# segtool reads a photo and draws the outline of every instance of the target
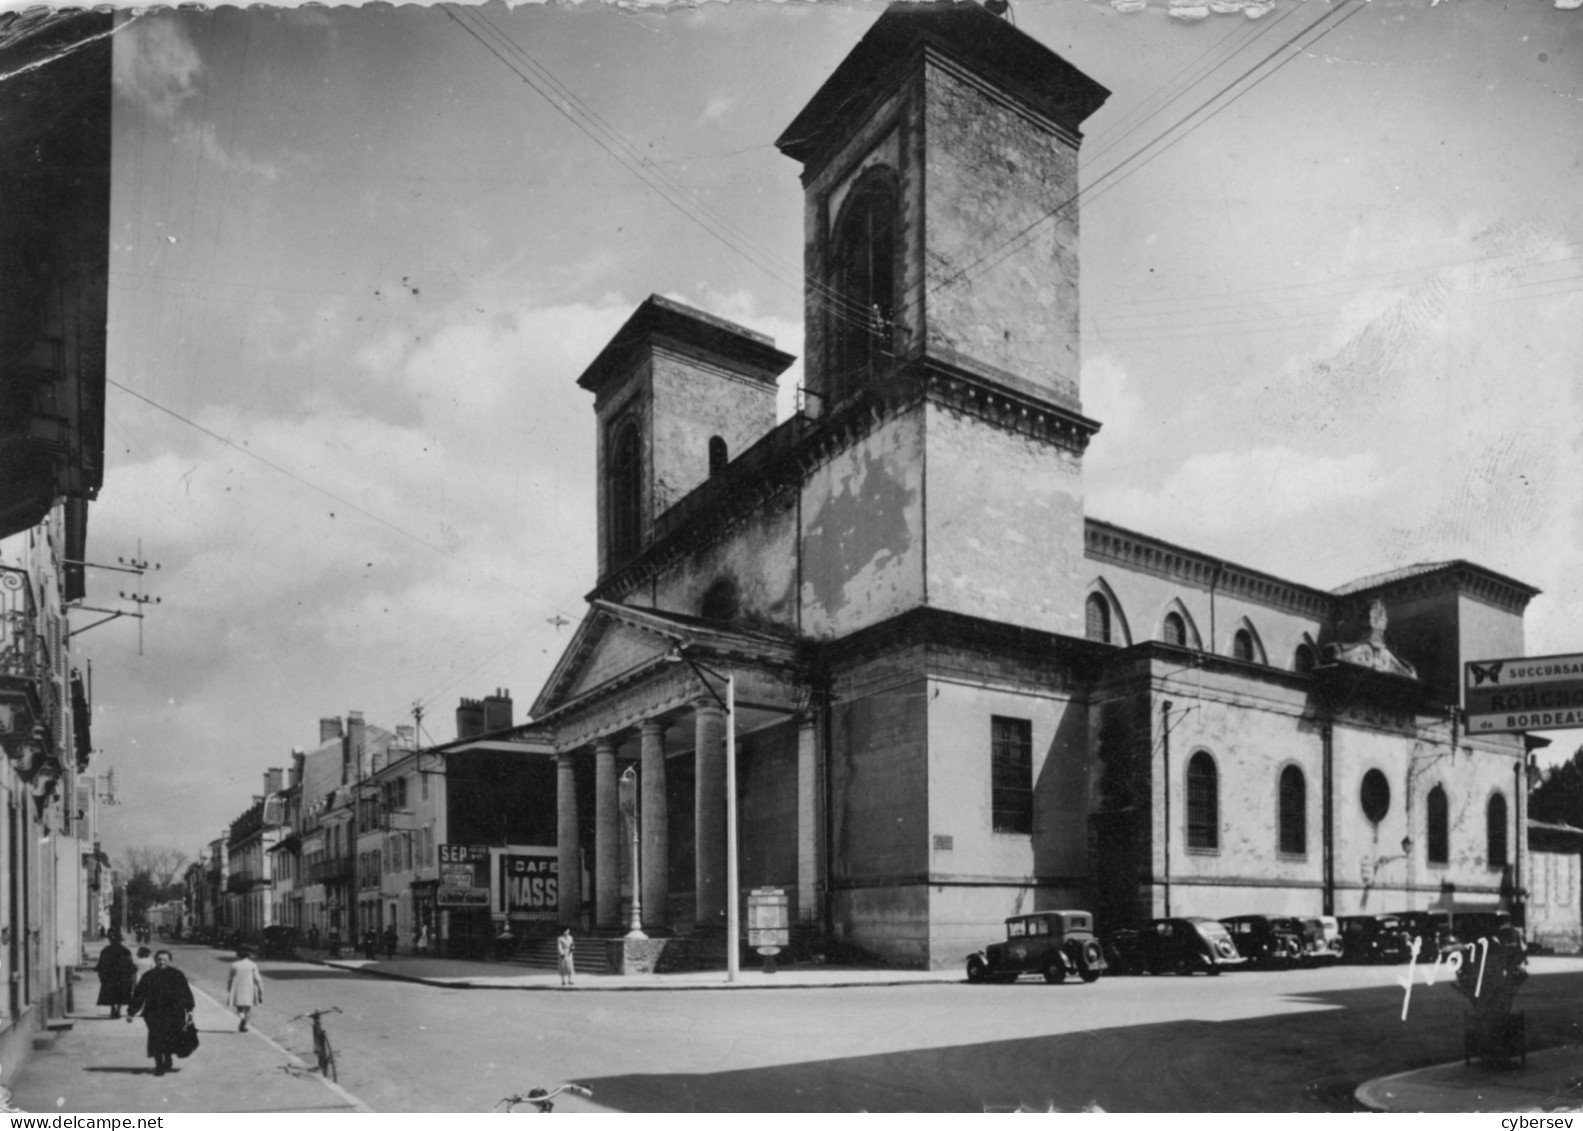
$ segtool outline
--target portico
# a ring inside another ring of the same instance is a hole
[[[613,933],[623,928],[634,881],[618,798],[618,779],[631,766],[639,777],[640,894],[643,930],[662,934],[722,931],[727,907],[727,719],[722,676],[734,679],[738,774],[752,774],[754,759],[794,759],[796,789],[768,820],[759,804],[739,826],[743,887],[773,885],[795,890],[799,918],[816,918],[818,839],[816,733],[793,642],[782,635],[596,601],[534,709],[533,731],[554,745],[558,768],[559,922]],[[592,878],[589,899],[571,877],[582,876],[584,863]],[[684,654],[695,664],[674,662]]]

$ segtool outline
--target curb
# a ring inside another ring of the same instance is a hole
[[[355,966],[343,964],[340,960],[299,957],[299,961],[379,978],[446,989],[495,990],[526,992],[668,992],[754,990],[819,990],[953,984],[965,984],[965,979],[956,975],[900,981],[885,979],[810,983],[793,981],[752,986],[739,983],[704,983],[680,982],[669,984],[651,982],[615,984],[587,982],[571,987],[556,985],[504,985],[465,980],[443,980],[388,970],[373,969],[376,963]],[[615,975],[602,975],[607,979],[620,977]]]

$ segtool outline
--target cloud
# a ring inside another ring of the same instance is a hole
[[[195,85],[204,68],[198,52],[178,20],[167,14],[157,16],[143,16],[118,36],[113,54],[113,83],[119,92],[157,120],[168,123],[174,120],[181,105],[193,96]]]

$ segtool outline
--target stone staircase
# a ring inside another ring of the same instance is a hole
[[[513,955],[506,960],[507,964],[551,972],[558,970],[558,950],[556,937],[525,939]],[[603,938],[584,936],[576,938],[575,968],[578,974],[601,975],[612,973],[607,956],[607,947]]]

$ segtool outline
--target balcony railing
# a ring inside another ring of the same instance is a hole
[[[45,638],[39,630],[39,618],[28,573],[13,567],[0,566],[0,737],[6,740],[8,753],[19,756],[12,744],[31,735],[36,725],[47,725],[48,704],[45,699],[49,663]]]

